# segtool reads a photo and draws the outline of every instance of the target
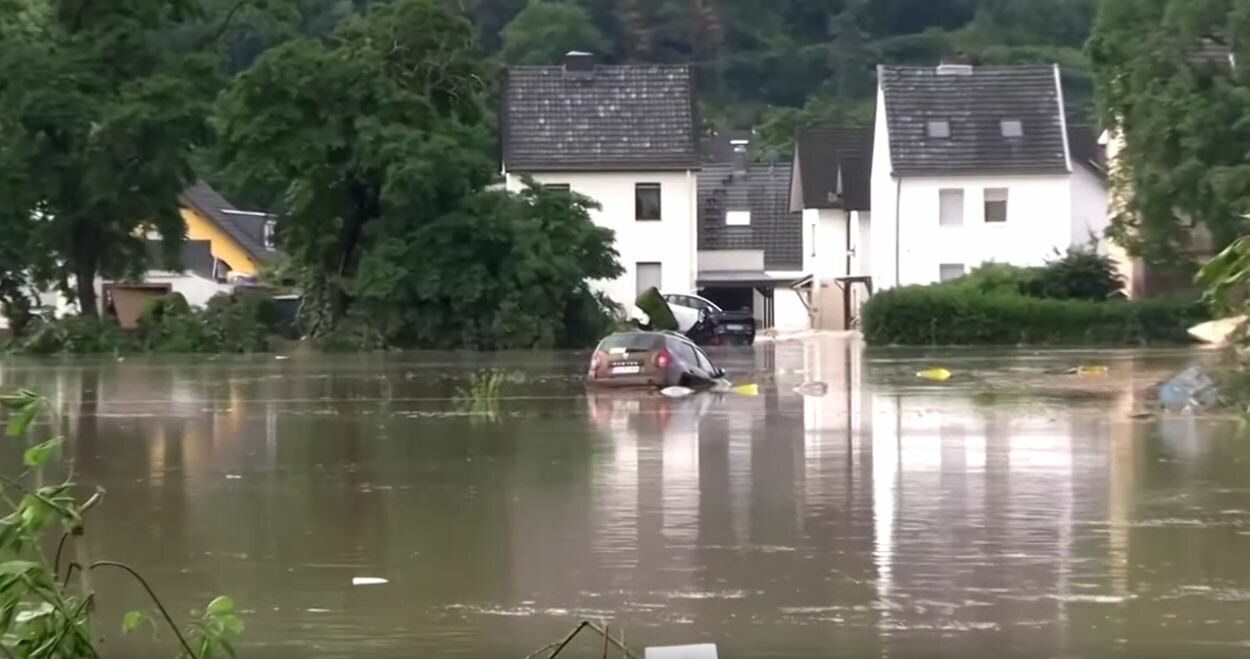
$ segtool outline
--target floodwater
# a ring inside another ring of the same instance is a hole
[[[89,521],[85,552],[139,566],[179,619],[218,593],[230,594],[246,614],[243,658],[456,657],[521,658],[587,618],[608,621],[632,646],[713,641],[724,658],[875,657],[1229,657],[1250,653],[1250,445],[1233,419],[1178,417],[1132,418],[1149,405],[1142,392],[1203,353],[1178,351],[908,352],[866,350],[855,340],[824,338],[712,354],[738,382],[759,382],[759,397],[703,395],[677,400],[634,393],[586,393],[580,381],[585,354],[436,354],[0,362],[0,387],[32,386],[55,400],[78,483],[108,491]],[[172,657],[171,635],[117,634],[122,611],[144,605],[138,588],[113,574],[95,578],[110,657]],[[469,412],[451,399],[470,373],[485,366],[514,372],[496,408]],[[1044,373],[1083,364],[1108,365],[1103,380]],[[924,383],[913,374],[934,365],[956,373],[947,383]],[[804,397],[793,389],[807,380],[827,383],[825,395]],[[587,640],[565,657],[601,657],[601,646]],[[386,579],[385,585],[352,585],[356,576]]]

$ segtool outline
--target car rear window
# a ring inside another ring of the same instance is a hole
[[[662,342],[662,337],[652,334],[616,334],[604,339],[599,346],[599,351],[608,351],[614,349],[624,349],[628,351],[649,351],[660,346]]]

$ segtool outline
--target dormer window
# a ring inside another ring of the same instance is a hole
[[[1023,126],[1021,120],[1001,120],[1001,133],[1004,138],[1019,138],[1023,137]]]
[[[263,226],[263,240],[265,248],[271,250],[276,249],[276,222],[272,219],[266,221]]]
[[[944,139],[950,137],[950,125],[948,121],[940,120],[942,121],[929,121],[927,124],[927,133],[930,138],[940,138]]]

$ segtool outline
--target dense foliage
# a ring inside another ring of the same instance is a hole
[[[893,289],[874,296],[863,308],[863,327],[866,339],[873,344],[928,345],[1017,344],[1137,344],[1187,341],[1186,329],[1209,318],[1208,308],[1198,301],[1165,299],[1132,302],[1116,298],[1123,286],[1108,258],[1086,249],[1076,249],[1038,269],[989,263],[963,277],[941,284]]]
[[[157,298],[148,303],[140,315],[138,330],[131,332],[123,331],[114,320],[82,316],[72,316],[38,323],[28,335],[14,340],[10,348],[16,352],[30,354],[49,354],[62,353],[81,354],[147,352],[164,353],[242,353],[270,351],[284,330],[273,299],[265,292],[242,289],[230,294],[221,294],[210,299],[204,309],[192,309],[181,295],[174,293]]]
[[[1103,0],[1089,48],[1097,83],[1101,121],[1123,138],[1123,153],[1113,181],[1126,203],[1112,225],[1117,239],[1151,261],[1170,261],[1188,245],[1191,222],[1204,227],[1212,234],[1217,251],[1245,232],[1250,204],[1250,130],[1245,110],[1250,103],[1250,69],[1232,64],[1250,61],[1246,48],[1250,40],[1250,6],[1237,0]]]
[[[1006,293],[982,293],[962,288],[937,285],[894,289],[875,295],[863,308],[863,330],[868,343],[878,345],[1121,345],[1188,342],[1186,329],[1209,318],[1207,308],[1197,301],[1168,299],[1100,302],[1038,298]]]

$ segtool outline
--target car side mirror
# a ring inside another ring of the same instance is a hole
[[[725,376],[725,372],[723,368],[718,367],[714,369],[713,376],[716,378],[722,378]]]

